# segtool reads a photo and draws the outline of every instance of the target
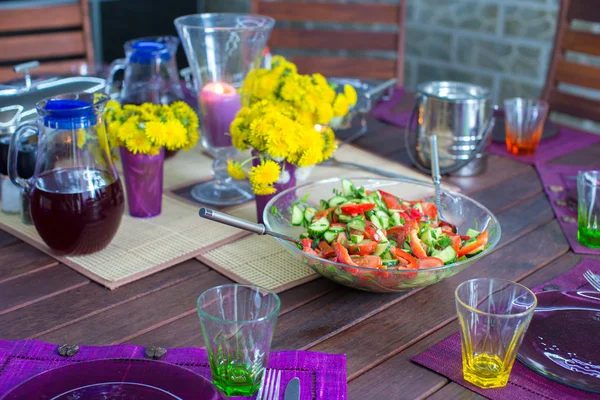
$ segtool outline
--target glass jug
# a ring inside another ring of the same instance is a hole
[[[60,254],[89,254],[105,248],[117,232],[124,210],[124,195],[120,179],[111,157],[105,125],[102,115],[108,96],[101,94],[76,93],[63,95],[40,101],[37,105],[38,121],[21,124],[13,135],[9,151],[9,176],[13,182],[28,192],[30,200],[30,213],[35,228],[48,247]],[[33,178],[28,179],[18,177],[18,145],[23,139],[38,134],[38,147]]]
[[[120,94],[120,104],[134,104],[139,105],[147,102],[157,104],[169,104],[175,101],[184,99],[181,84],[178,78],[178,70],[175,57],[179,43],[179,39],[173,36],[165,36],[163,37],[152,37],[136,39],[126,42],[124,46],[126,58],[116,60],[111,64],[109,79],[105,90],[109,91],[113,87],[115,73],[124,69],[124,79]]]

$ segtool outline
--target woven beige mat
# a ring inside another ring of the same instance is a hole
[[[310,268],[297,260],[290,254],[274,239],[269,236],[249,235],[215,247],[199,255],[197,259],[208,265],[236,282],[255,284],[279,292],[294,287],[318,277]],[[341,161],[348,161],[376,167],[387,171],[422,180],[426,182],[430,180],[428,177],[408,167],[352,146],[344,146],[336,152],[336,158]],[[307,179],[312,180],[324,179],[334,177],[369,177],[378,175],[344,167],[331,167],[315,166]],[[256,211],[253,203],[228,212],[245,219],[256,222]],[[442,185],[449,189],[455,189],[451,186]],[[415,196],[422,196],[422,192]]]
[[[53,254],[38,235],[33,225],[23,225],[19,216],[0,213],[0,227],[8,231],[37,248],[45,252],[89,278],[109,288],[113,289],[194,257],[201,253],[230,240],[243,236],[243,232],[227,226],[210,222],[199,217],[197,213],[198,208],[167,196],[163,196],[162,212],[158,217],[147,219],[134,218],[125,213],[118,231],[111,243],[103,250],[93,254],[82,256],[58,256]]]

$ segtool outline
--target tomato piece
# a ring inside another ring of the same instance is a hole
[[[405,231],[405,226],[401,225],[397,225],[389,228],[387,230],[388,235],[398,234],[396,233],[401,232]]]
[[[456,226],[448,222],[444,221],[439,221],[439,225],[442,229],[443,231],[447,231],[449,227],[449,231],[453,233],[457,233],[457,229]],[[446,227],[448,228],[445,228]]]
[[[410,215],[411,219],[418,220],[420,220],[423,216],[424,215],[420,210],[415,208],[411,208],[409,212],[410,212]]]
[[[448,234],[448,236],[451,240],[452,241],[451,245],[454,250],[458,253],[460,249],[461,245],[461,237],[458,235]]]
[[[418,261],[419,267],[422,268],[430,268],[434,267],[443,266],[444,264],[442,260],[436,257],[425,257],[427,258],[419,259]]]
[[[376,207],[374,203],[364,203],[362,204],[349,204],[341,206],[340,209],[344,214],[351,214],[349,215],[363,213],[367,211],[372,210]]]
[[[391,252],[395,259],[399,260],[405,264],[401,266],[404,268],[411,269],[417,269],[418,267],[417,260],[410,254],[403,250],[396,247],[392,247]]]
[[[336,253],[335,252],[331,246],[325,241],[320,241],[318,245],[318,247],[321,251],[321,257],[324,258],[328,258],[334,255]]]
[[[358,265],[354,263],[345,247],[341,244],[337,242],[333,244],[333,248],[338,259],[338,262],[354,266]]]
[[[366,225],[364,234],[367,239],[373,240],[378,243],[381,242],[382,238],[377,234],[376,229],[370,226],[367,226]]]
[[[409,235],[409,244],[412,252],[417,258],[422,259],[427,257],[426,251],[422,242],[418,237],[417,232],[418,234],[418,229],[411,229]]]
[[[383,267],[381,257],[372,255],[358,256],[351,256],[351,258],[354,263],[359,266],[364,267],[370,268],[379,269]]]
[[[313,255],[318,256],[318,254],[312,249],[312,245],[313,243],[312,239],[306,238],[305,238],[301,240],[302,246],[303,244],[303,252]]]
[[[475,241],[463,247],[457,252],[459,258],[466,255],[471,252],[478,248],[486,245],[488,241],[488,233],[486,229],[485,231],[481,232]]]
[[[346,224],[345,223],[341,223],[337,222],[339,223],[333,223],[332,222],[331,227],[340,227],[345,229],[346,228]]]
[[[389,209],[393,209],[396,210],[401,209],[401,205],[397,197],[393,195],[382,190],[378,190],[383,200]]]
[[[337,237],[336,242],[338,243],[345,244],[346,240],[347,242],[347,237],[345,232],[340,232]]]
[[[423,205],[424,214],[431,220],[436,220],[438,217],[437,207],[432,203],[428,203],[426,201]]]
[[[357,255],[369,255],[374,252],[377,246],[377,242],[372,240],[364,240],[357,244],[346,243],[346,245],[350,253]]]

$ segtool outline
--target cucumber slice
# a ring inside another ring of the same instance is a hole
[[[325,209],[329,208],[329,206],[328,202],[324,200],[320,200],[320,209],[323,210],[327,210]]]
[[[306,221],[310,223],[314,218],[317,211],[316,209],[308,206],[304,212],[304,217],[306,220]]]
[[[380,218],[381,224],[383,229],[387,229],[390,227],[390,223],[389,218],[387,215],[382,215],[378,217]]]
[[[376,232],[380,239],[380,242],[386,242],[388,241],[387,237],[383,234],[382,230],[378,229]]]
[[[331,207],[337,206],[347,202],[347,198],[342,196],[335,196],[328,201],[328,206]]]
[[[388,248],[388,250],[383,253],[382,254],[381,256],[382,260],[390,260],[394,259],[391,253]]]
[[[467,257],[471,257],[476,255],[480,253],[485,249],[485,245],[483,245],[478,247],[469,253],[468,252]]]
[[[304,219],[304,213],[301,208],[297,205],[293,205],[292,207],[291,218],[291,223],[293,226],[297,226],[301,225]]]
[[[394,267],[398,265],[399,264],[399,260],[391,259],[393,260],[382,260],[382,265],[388,267]]]
[[[422,214],[424,211],[421,203],[417,203],[412,207],[418,209]]]
[[[323,235],[324,240],[330,243],[334,242],[337,238],[339,232],[328,230]]]
[[[348,228],[354,229],[360,231],[364,231],[366,226],[366,225],[365,221],[360,218],[353,218],[352,220],[347,223]]]
[[[320,235],[327,231],[330,225],[328,220],[327,219],[323,217],[313,222],[308,228],[308,230],[310,234],[319,236]]]
[[[364,236],[362,235],[353,235],[355,234],[351,235],[350,239],[352,243],[357,244],[361,242],[364,238]]]
[[[384,253],[389,250],[390,246],[391,246],[389,242],[380,242],[377,246],[373,255],[380,256]]]
[[[377,216],[378,215],[372,214],[369,219],[378,229],[383,229],[383,228],[382,224],[380,220]]]
[[[353,217],[343,214],[341,214],[337,216],[340,222],[342,222],[347,223],[353,219]]]
[[[391,212],[391,226],[400,226],[404,225],[403,221],[398,212]]]
[[[368,196],[369,198],[376,199],[381,199],[381,195],[378,190],[374,190],[376,191],[372,191]]]
[[[301,233],[299,237],[300,237],[300,239],[308,238],[311,236],[307,233],[309,232],[304,232],[302,233]]]
[[[432,256],[440,259],[445,263],[443,264],[447,264],[455,262],[457,258],[457,254],[455,250],[450,246],[449,246],[444,249],[440,251],[433,251]]]
[[[354,185],[350,180],[346,179],[342,179],[342,191],[343,195],[347,197],[355,195],[356,189]]]
[[[408,253],[412,254],[412,249],[411,251],[410,246],[408,242],[408,241],[405,240],[402,245],[402,249],[405,251],[410,252]]]
[[[340,226],[330,226],[329,231],[336,232],[336,233],[343,232],[346,230],[344,227]]]
[[[420,238],[422,241],[430,247],[433,247],[437,241],[435,233],[433,229],[429,229],[424,232],[424,233]]]
[[[466,235],[470,237],[470,239],[473,239],[478,237],[480,233],[479,231],[472,229],[468,229],[466,233]]]

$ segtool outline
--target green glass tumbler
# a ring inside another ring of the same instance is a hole
[[[206,345],[214,384],[227,396],[252,396],[260,387],[270,352],[271,342],[280,309],[280,299],[274,292],[256,286],[248,285],[229,284],[212,288],[206,291],[198,298],[197,307],[203,335]]]
[[[578,176],[578,241],[585,246],[592,248],[600,248],[600,171],[579,171]]]

